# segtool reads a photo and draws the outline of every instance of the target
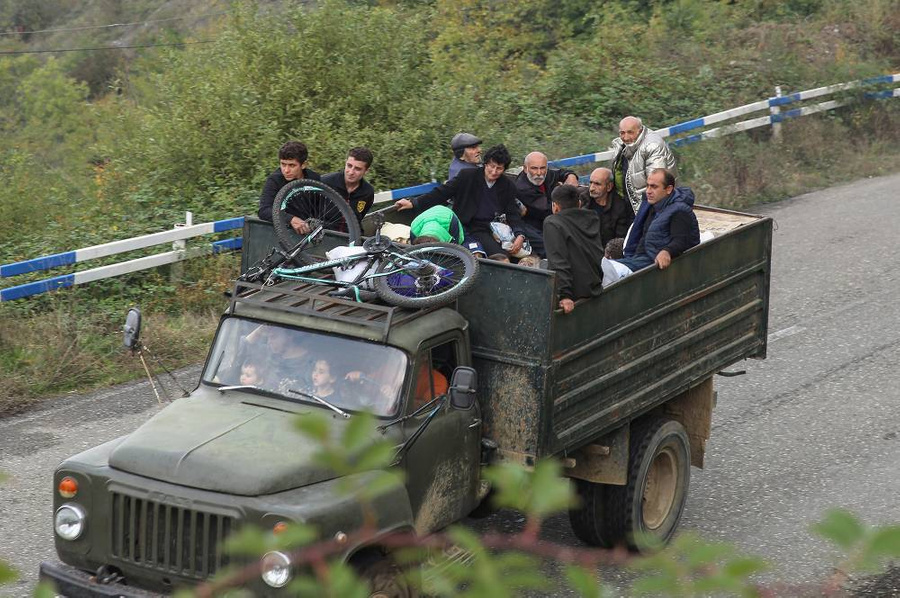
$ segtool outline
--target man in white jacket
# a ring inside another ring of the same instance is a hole
[[[640,205],[641,197],[645,190],[648,175],[657,168],[664,168],[677,176],[676,164],[674,156],[662,138],[642,124],[641,119],[633,116],[627,116],[619,123],[619,137],[613,140],[611,148],[615,153],[610,163],[610,169],[614,172],[615,187],[621,196],[629,200],[636,214]]]

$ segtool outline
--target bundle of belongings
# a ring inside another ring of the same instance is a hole
[[[500,244],[503,250],[508,252],[512,247],[515,240],[515,235],[509,225],[503,222],[497,221],[491,221],[490,226],[493,238]],[[517,253],[511,256],[515,258],[522,258],[531,255],[532,251],[529,241],[525,240],[522,247]]]

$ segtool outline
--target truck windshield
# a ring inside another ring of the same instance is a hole
[[[315,395],[344,410],[355,411],[368,410],[381,417],[394,416],[398,410],[407,360],[405,354],[397,349],[367,342],[326,335],[269,323],[263,323],[234,317],[225,319],[220,326],[202,378],[203,382],[219,386],[252,386],[295,402],[306,400],[292,390]]]

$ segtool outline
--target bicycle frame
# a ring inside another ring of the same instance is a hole
[[[350,256],[328,260],[307,266],[287,269],[277,268],[273,270],[270,278],[275,277],[299,281],[322,286],[329,286],[342,289],[353,289],[357,294],[357,301],[359,301],[358,291],[360,287],[369,281],[378,278],[392,275],[401,269],[395,268],[378,273],[370,271],[386,259],[391,259],[408,263],[413,262],[423,264],[430,264],[429,260],[424,260],[395,249],[391,246],[385,249],[379,249],[355,256]],[[308,275],[316,272],[327,271],[335,267],[351,268],[364,261],[367,265],[360,275],[351,281],[343,281],[313,277]]]

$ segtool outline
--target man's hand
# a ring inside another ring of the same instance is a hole
[[[572,173],[565,178],[564,184],[565,184],[569,185],[578,187],[578,177],[576,174]]]
[[[508,251],[509,255],[514,255],[520,251],[524,243],[525,239],[523,235],[518,235],[515,239],[511,247]]]
[[[567,298],[559,301],[559,307],[563,310],[565,314],[568,314],[574,310],[575,304],[573,300]]]
[[[290,221],[290,225],[294,231],[298,234],[302,235],[307,234],[312,230],[306,221],[295,216],[293,216]]]
[[[411,201],[407,199],[400,199],[395,202],[394,206],[398,211],[402,211],[412,209],[414,207]]]
[[[666,250],[662,250],[656,255],[655,262],[661,271],[668,268],[671,263],[672,259],[670,253]]]

